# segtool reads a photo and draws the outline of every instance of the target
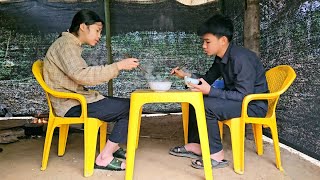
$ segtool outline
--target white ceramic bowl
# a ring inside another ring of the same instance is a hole
[[[155,91],[162,92],[167,91],[171,88],[172,82],[166,81],[150,81],[149,83],[148,81],[150,88],[151,89]]]
[[[200,81],[199,80],[199,79],[192,78],[185,76],[184,78],[185,84],[189,87],[190,87],[189,84],[189,83],[198,85]]]

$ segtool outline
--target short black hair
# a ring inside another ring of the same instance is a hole
[[[232,20],[228,17],[221,14],[215,14],[203,23],[199,28],[197,32],[197,33],[199,36],[203,36],[205,34],[210,33],[218,37],[219,38],[225,35],[230,43],[233,37],[233,33],[234,29]]]
[[[72,23],[69,29],[69,32],[78,34],[77,33],[80,27],[80,24],[85,23],[86,25],[90,25],[94,24],[98,22],[102,22],[100,23],[104,24],[104,22],[99,16],[99,15],[92,11],[90,10],[84,9],[79,11],[73,16]]]

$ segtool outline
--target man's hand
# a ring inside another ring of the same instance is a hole
[[[135,58],[127,58],[125,59],[124,59],[116,63],[118,67],[119,70],[131,70],[139,66],[139,60]]]
[[[191,74],[185,72],[178,67],[176,67],[172,69],[170,73],[171,75],[175,75],[180,78],[184,78],[186,76],[191,77]]]
[[[201,85],[198,85],[189,83],[189,85],[193,88],[189,88],[191,89],[191,91],[201,92],[206,95],[209,94],[211,87],[203,78],[200,78]]]

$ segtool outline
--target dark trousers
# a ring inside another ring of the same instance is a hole
[[[223,149],[220,136],[218,124],[218,120],[224,120],[232,118],[240,117],[241,115],[242,102],[217,98],[208,97],[204,96],[204,104],[206,116],[207,127],[209,139],[209,145],[211,154],[217,153]],[[188,138],[188,143],[200,143],[197,123],[196,118],[195,111],[192,105],[190,105],[189,110],[189,115]],[[264,117],[266,114],[266,107],[262,108],[258,106],[253,103],[250,103],[248,109],[248,115],[256,117]],[[267,106],[267,102],[265,102],[265,106]]]
[[[113,129],[109,137],[108,137],[110,141],[117,143],[125,143],[127,139],[128,127],[129,112],[130,104],[130,99],[112,97],[108,97],[93,103],[89,103],[87,107],[88,107],[88,117],[98,118],[99,119],[106,122],[115,122]],[[81,107],[80,105],[72,107],[65,115],[67,117],[75,117],[80,116],[81,111]]]

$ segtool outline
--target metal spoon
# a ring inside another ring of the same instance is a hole
[[[146,70],[139,65],[140,66],[137,66],[143,73],[148,74],[149,74]]]
[[[143,73],[148,74],[149,74],[146,70],[139,65],[140,66],[137,66]],[[124,53],[124,57],[127,58],[132,58],[132,55],[126,53],[125,55]]]
[[[186,63],[183,64],[176,67],[179,67],[175,70],[180,70],[186,66],[188,64]],[[172,75],[176,73],[175,71]]]
[[[179,70],[183,68],[188,64],[186,63],[183,64],[177,67],[179,68],[176,70]]]

